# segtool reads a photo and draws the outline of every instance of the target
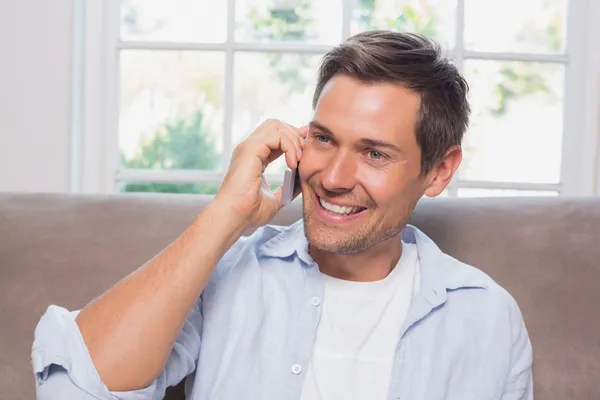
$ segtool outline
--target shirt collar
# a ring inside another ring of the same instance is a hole
[[[459,261],[443,252],[427,235],[416,227],[408,224],[402,232],[402,238],[404,242],[416,244],[420,261],[421,284],[420,291],[433,308],[441,304],[447,299],[447,291],[469,288],[486,288],[489,281],[484,273]],[[303,221],[299,220],[290,226],[282,227],[276,235],[268,240],[258,249],[259,255],[268,257],[285,258],[295,255],[307,265],[312,266],[314,262],[308,252],[308,243],[304,231]]]
[[[423,232],[414,226],[408,224],[402,233],[402,241],[410,243],[415,243],[417,247],[420,261],[420,265],[421,283],[420,292],[426,300],[430,303],[431,307],[436,307],[445,302],[447,298],[447,292],[462,289],[484,289],[488,287],[489,279],[483,272],[456,259],[443,252],[432,239],[431,239]]]
[[[308,251],[308,242],[304,233],[304,226],[302,218],[289,226],[283,227],[278,234],[266,241],[258,250],[258,255],[262,256],[278,258],[286,258],[295,254],[305,263],[309,265],[314,263]]]

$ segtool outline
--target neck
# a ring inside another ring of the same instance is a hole
[[[402,243],[400,235],[396,235],[366,250],[359,252],[347,254],[336,254],[310,247],[309,252],[311,256],[317,263],[321,272],[332,277],[345,280],[363,282],[369,282],[384,279],[393,269],[396,265],[402,253]]]

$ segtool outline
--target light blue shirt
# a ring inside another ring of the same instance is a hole
[[[50,306],[36,328],[32,352],[32,361],[40,400],[63,398],[92,399],[162,399],[167,387],[176,384],[186,377],[186,392],[189,400],[236,399],[299,399],[319,322],[322,302],[313,300],[324,296],[322,274],[310,256],[302,220],[288,227],[265,226],[249,237],[241,238],[220,261],[194,309],[190,313],[162,374],[148,387],[133,392],[110,392],[99,377],[74,320],[77,314],[56,306]],[[513,297],[484,273],[445,254],[422,232],[409,224],[402,233],[403,241],[416,244],[420,261],[421,284],[414,296],[397,344],[392,376],[388,394],[388,400],[512,400],[533,398],[532,371],[532,348],[520,311]]]

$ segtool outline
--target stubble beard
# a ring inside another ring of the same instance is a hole
[[[401,221],[394,224],[388,223],[383,219],[374,223],[371,221],[367,224],[353,231],[345,232],[334,226],[329,226],[316,222],[306,204],[303,204],[303,212],[304,232],[308,242],[309,246],[325,252],[342,255],[365,251],[384,241],[400,234],[410,219],[415,208],[408,205],[405,209]]]

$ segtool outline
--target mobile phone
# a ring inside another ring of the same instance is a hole
[[[283,185],[282,200],[282,205],[286,205],[290,203],[299,192],[300,190],[300,180],[298,170],[294,169],[286,168]]]

